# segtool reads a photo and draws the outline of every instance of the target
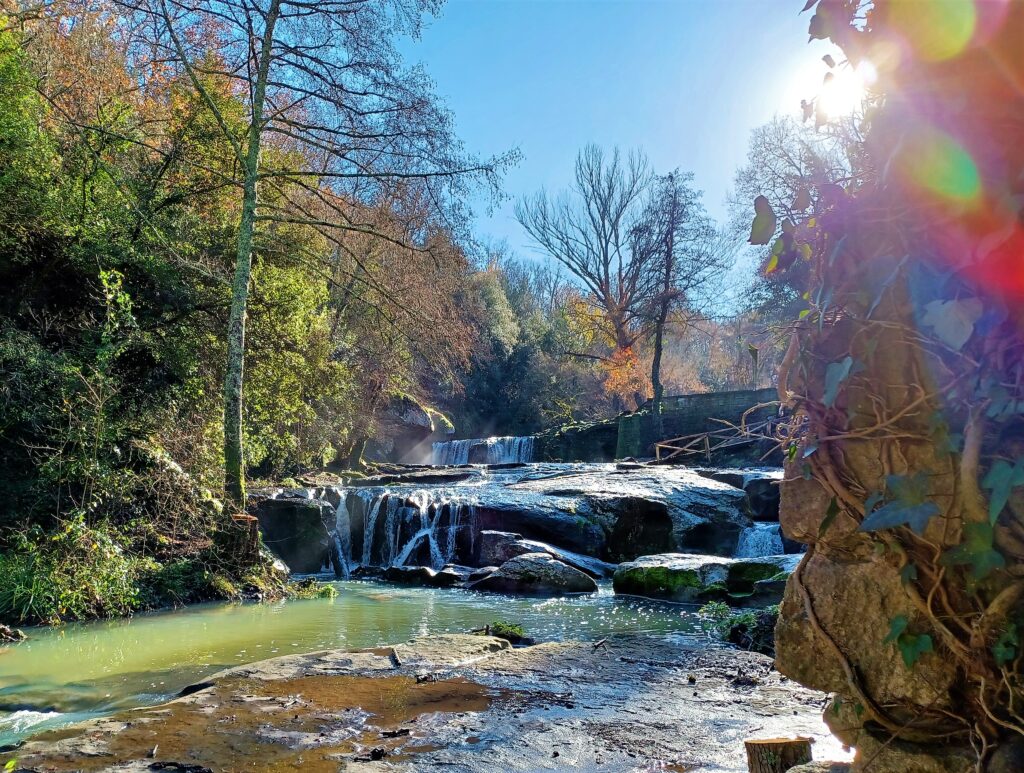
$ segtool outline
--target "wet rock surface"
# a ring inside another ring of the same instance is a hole
[[[418,771],[436,769],[464,773],[486,770],[683,771],[738,773],[746,770],[743,742],[747,737],[814,736],[816,757],[842,759],[842,752],[827,735],[819,715],[824,696],[785,681],[764,656],[725,649],[689,650],[664,637],[614,637],[598,647],[584,642],[551,643],[513,650],[506,641],[483,636],[447,635],[366,651],[331,651],[279,658],[221,672],[190,694],[163,706],[133,711],[37,737],[17,750],[19,767],[41,771],[253,770],[364,771]]]
[[[595,592],[599,589],[593,577],[553,557],[547,553],[528,553],[510,559],[501,564],[497,570],[468,586],[473,590],[535,595],[557,595],[565,593],[580,593]]]

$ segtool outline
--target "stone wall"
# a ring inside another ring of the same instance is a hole
[[[744,412],[759,403],[769,402],[777,399],[776,389],[769,389],[741,390],[676,396],[664,398],[662,420],[663,432],[656,433],[653,416],[650,412],[649,403],[635,413],[622,416],[619,421],[616,458],[653,456],[653,444],[661,440],[695,434],[725,428],[717,419],[738,424]],[[766,418],[773,412],[770,408],[761,410],[747,419],[752,422]]]
[[[775,400],[778,396],[773,388],[675,396],[663,398],[662,433],[656,433],[649,403],[636,412],[600,422],[565,426],[536,436],[535,457],[539,461],[590,462],[603,462],[630,457],[648,457],[654,454],[653,446],[657,441],[724,428],[716,419],[738,424],[744,412],[756,404]],[[767,408],[750,417],[749,421],[759,421],[773,412]]]

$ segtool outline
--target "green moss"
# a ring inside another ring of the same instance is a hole
[[[508,621],[500,620],[491,623],[487,628],[492,636],[505,639],[514,644],[522,641],[525,637],[525,631],[522,625]]]
[[[672,597],[689,597],[703,587],[698,571],[685,569],[676,569],[660,566],[638,567],[618,572],[613,580],[617,592],[649,596]]]
[[[783,577],[787,576],[784,572],[780,573],[779,567],[774,564],[762,562],[737,562],[729,566],[726,583],[731,593],[752,593],[755,582],[776,578],[781,574]]]

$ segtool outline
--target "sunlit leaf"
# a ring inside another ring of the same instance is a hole
[[[811,206],[812,201],[811,200],[809,191],[805,188],[802,188],[797,191],[790,208],[795,211],[804,211]]]
[[[823,401],[827,407],[832,407],[838,395],[839,388],[845,380],[849,377],[854,361],[851,356],[847,356],[843,360],[829,364],[826,369],[825,386]]]
[[[749,243],[756,245],[764,245],[770,241],[776,230],[777,218],[769,201],[765,196],[761,195],[754,199],[755,215],[750,232]]]
[[[926,502],[909,505],[898,502],[890,502],[872,513],[862,521],[859,527],[861,531],[876,531],[889,528],[895,528],[906,525],[919,534],[923,533],[929,521],[940,512],[939,507],[933,502]]]
[[[932,301],[925,306],[925,312],[922,319],[923,324],[932,328],[938,338],[952,348],[959,351],[967,343],[974,331],[975,324],[984,312],[984,307],[979,298],[969,298],[965,299],[944,301],[940,300]]]
[[[833,57],[829,54],[825,54],[822,58],[823,62],[830,68],[835,68],[835,61]]]

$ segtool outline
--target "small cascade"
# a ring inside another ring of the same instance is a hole
[[[361,564],[365,566],[404,566],[413,561],[439,569],[456,557],[458,530],[462,525],[471,522],[474,510],[472,504],[453,500],[446,491],[424,489],[401,493],[377,489],[374,493],[362,490],[357,493],[364,501],[364,511]]]
[[[758,557],[780,555],[784,553],[784,547],[779,523],[769,522],[758,522],[743,530],[740,534],[735,554],[736,558],[754,558]]]
[[[341,564],[341,567],[334,567],[336,574],[348,579],[350,575],[352,558],[351,551],[351,531],[350,516],[347,504],[347,492],[341,488],[338,492],[340,500],[335,513],[335,528],[333,537],[336,548],[336,554]]]
[[[445,466],[468,464],[470,448],[475,444],[485,442],[477,439],[470,439],[466,440],[459,440],[436,442],[432,444],[433,456],[433,464]]]
[[[433,444],[433,463],[437,465],[460,465],[472,463],[502,464],[519,463],[527,463],[533,461],[534,443],[534,436],[507,436],[482,439],[468,439],[438,442]]]
[[[534,439],[531,435],[522,437],[493,437],[487,439],[487,448],[488,464],[499,464],[531,462],[533,458]]]

